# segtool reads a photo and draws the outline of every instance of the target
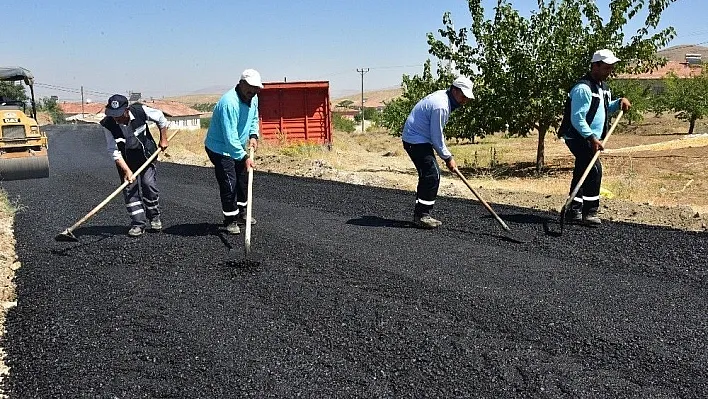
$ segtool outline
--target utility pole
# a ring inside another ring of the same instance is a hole
[[[82,119],[85,118],[84,111],[84,93],[83,86],[81,86],[81,117]]]
[[[362,130],[362,134],[365,130],[364,107],[364,76],[368,71],[369,73],[369,68],[360,68],[362,69],[357,69],[357,72],[361,74],[361,116]]]

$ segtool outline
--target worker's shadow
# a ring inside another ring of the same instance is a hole
[[[365,215],[358,218],[351,219],[346,222],[346,224],[369,227],[380,227],[403,228],[413,228],[416,226],[410,221],[405,221],[392,219],[382,218],[377,216],[369,215]]]
[[[188,224],[183,224],[173,225],[163,229],[163,233],[185,237],[194,237],[215,236],[219,238],[222,243],[228,250],[232,250],[233,246],[229,241],[228,236],[221,224],[200,223]]]
[[[72,252],[80,248],[92,246],[106,239],[108,239],[118,235],[126,235],[128,228],[125,226],[112,225],[114,226],[96,226],[82,227],[78,228],[72,232],[76,240],[58,240],[56,237],[55,240],[73,242],[73,245],[50,249],[50,251],[53,255],[66,256],[71,256]]]
[[[513,214],[499,214],[500,218],[504,221],[518,224],[541,225],[547,221],[547,217],[543,217],[538,215],[532,214],[515,213]],[[482,217],[485,219],[493,219],[493,215],[486,215]]]
[[[118,235],[126,235],[128,231],[129,227],[122,225],[113,225],[105,226],[97,225],[95,226],[80,227],[73,231],[73,233],[77,238],[81,238],[83,236],[98,236],[104,238],[106,238]]]
[[[180,224],[168,226],[162,230],[165,234],[167,234],[185,237],[199,237],[203,236],[216,235],[219,225],[207,223],[188,223],[184,224]]]

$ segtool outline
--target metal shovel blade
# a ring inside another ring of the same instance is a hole
[[[79,241],[77,237],[70,231],[69,230],[65,230],[65,231],[55,236],[55,241],[64,242],[77,242]]]

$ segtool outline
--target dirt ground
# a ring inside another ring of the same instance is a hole
[[[12,224],[13,220],[12,215],[12,210],[9,205],[3,200],[4,196],[4,192],[0,191],[0,211],[0,306],[0,326],[0,337],[5,334],[4,324],[6,312],[15,305],[15,292],[13,280],[15,271],[19,268],[20,264],[16,257],[14,249],[15,241],[13,235]],[[4,362],[5,354],[4,350],[0,346],[0,386],[4,377],[9,371]],[[0,390],[0,398],[6,397]]]

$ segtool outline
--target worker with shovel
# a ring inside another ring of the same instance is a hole
[[[216,104],[205,140],[205,149],[208,156],[215,168],[215,174],[219,187],[223,218],[223,224],[228,234],[240,234],[239,224],[244,225],[246,221],[246,210],[248,203],[248,171],[254,167],[254,161],[249,157],[248,148],[257,149],[259,133],[258,94],[263,87],[260,75],[255,69],[244,70],[236,87],[226,92]],[[251,218],[250,225],[255,224],[255,219]]]
[[[571,195],[597,152],[604,149],[601,141],[608,133],[611,115],[621,109],[626,112],[632,106],[627,98],[611,99],[611,93],[605,81],[611,74],[616,63],[620,61],[610,50],[604,49],[593,53],[590,71],[571,88],[566,101],[563,119],[559,131],[570,151],[575,157],[575,161],[570,191]],[[587,226],[597,226],[602,224],[598,214],[602,173],[602,166],[598,157],[573,199],[570,208],[563,217],[567,223],[581,223]]]
[[[156,168],[154,162],[150,164],[137,176],[133,174],[156,152],[158,147],[164,151],[168,146],[168,140],[167,136],[168,122],[162,111],[137,103],[129,105],[127,97],[116,94],[109,98],[105,110],[106,117],[99,122],[105,129],[108,151],[115,162],[121,179],[130,183],[122,190],[127,210],[131,219],[131,226],[128,232],[128,236],[135,237],[143,234],[148,224],[151,229],[157,231],[162,230],[162,223],[160,219],[159,193],[156,180]],[[150,134],[147,124],[149,120],[156,123],[160,131],[160,140],[158,145]]]
[[[418,181],[413,221],[415,225],[421,228],[432,229],[439,227],[443,222],[433,218],[431,214],[438,192],[440,180],[440,172],[435,153],[443,159],[448,169],[454,172],[457,168],[454,158],[445,143],[445,136],[443,131],[451,112],[461,107],[473,98],[473,84],[469,78],[462,76],[455,79],[449,88],[436,91],[425,97],[416,104],[406,120],[402,135],[403,146],[414,164],[418,174]]]

